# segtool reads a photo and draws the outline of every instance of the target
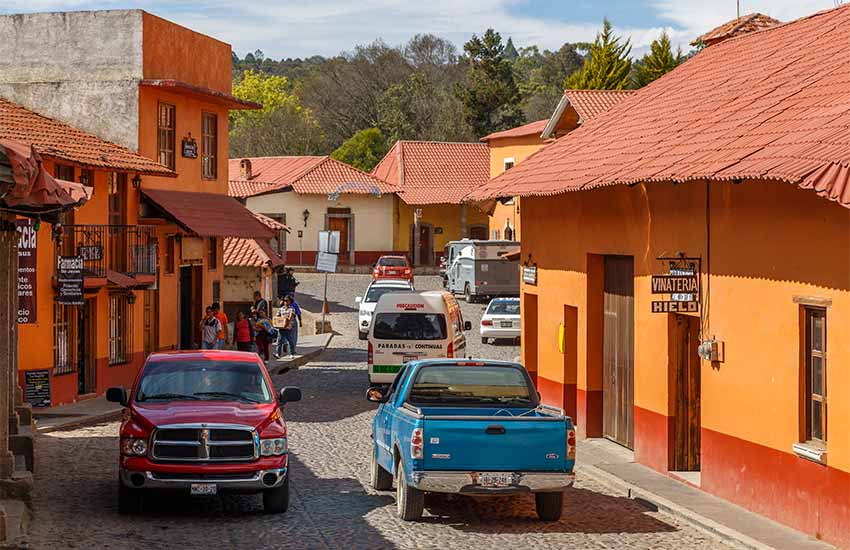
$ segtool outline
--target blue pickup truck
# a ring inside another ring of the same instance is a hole
[[[367,400],[380,404],[373,422],[373,447],[371,461],[371,486],[377,490],[390,490],[395,479],[398,516],[405,521],[419,520],[423,514],[425,492],[434,492],[484,496],[535,493],[537,515],[543,521],[556,521],[561,517],[565,489],[574,482],[575,433],[572,421],[559,409],[542,405],[527,372],[520,364],[487,360],[433,359],[409,362],[402,369],[391,386],[374,386],[367,391]]]

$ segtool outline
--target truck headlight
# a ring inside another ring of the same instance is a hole
[[[147,454],[148,448],[147,441],[146,439],[130,438],[121,438],[121,454],[128,456],[143,456]]]
[[[261,440],[260,446],[261,456],[277,456],[285,454],[288,452],[287,438],[273,438],[271,439],[265,439]]]

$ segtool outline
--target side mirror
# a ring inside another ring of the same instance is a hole
[[[359,303],[358,304],[362,302],[362,297],[358,296],[355,299],[355,303]]]
[[[469,331],[472,329],[472,325],[470,321],[465,321],[464,324],[464,331]]]
[[[281,404],[300,401],[302,399],[302,395],[301,390],[297,387],[292,386],[288,386],[281,389],[279,396],[279,400]]]
[[[446,258],[445,256],[441,256],[440,258],[440,262],[444,263],[446,262]]]
[[[127,406],[128,401],[128,397],[127,392],[123,387],[112,387],[107,389],[105,398],[109,402],[119,403],[123,406]]]
[[[384,393],[384,389],[379,386],[373,386],[368,389],[366,396],[368,401],[375,403],[386,403],[389,397]]]

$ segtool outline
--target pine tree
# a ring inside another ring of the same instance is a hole
[[[475,35],[463,46],[469,66],[466,83],[457,87],[456,94],[463,105],[464,119],[478,137],[497,131],[508,129],[521,125],[524,121],[521,105],[521,97],[515,81],[511,61],[505,58],[505,47],[501,41],[501,35],[489,28],[481,38]]]
[[[519,56],[518,52],[512,41],[512,38],[509,37],[504,50],[503,56],[508,60],[512,62],[516,61]]]
[[[631,47],[627,38],[623,43],[621,37],[614,35],[611,23],[605,18],[603,24],[603,29],[597,36],[594,42],[590,47],[582,68],[568,77],[565,82],[565,87],[569,89],[587,89],[620,90],[628,88],[631,82],[630,78],[631,64],[629,57]]]
[[[661,36],[652,42],[650,52],[645,55],[637,65],[635,73],[635,83],[637,87],[642,87],[657,79],[678,66],[684,59],[680,47],[674,56],[670,41],[666,32],[662,32]]]

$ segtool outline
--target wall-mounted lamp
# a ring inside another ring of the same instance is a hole
[[[128,304],[134,304],[136,300],[136,296],[135,293],[131,292],[129,292],[127,296],[127,300]]]
[[[137,174],[132,178],[131,182],[133,188],[137,190],[140,188],[141,182],[141,178],[139,174]]]
[[[310,213],[308,209],[306,209],[302,212],[303,222],[304,220],[304,225],[306,228],[308,220],[310,216]]]

